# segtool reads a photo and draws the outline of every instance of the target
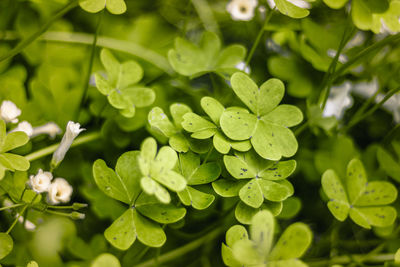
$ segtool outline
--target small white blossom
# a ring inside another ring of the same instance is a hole
[[[50,122],[41,126],[35,127],[33,130],[32,137],[39,136],[37,135],[45,134],[49,135],[50,138],[53,139],[57,136],[55,135],[61,134],[62,132],[61,128],[55,123],[54,122]]]
[[[342,64],[347,62],[348,60],[347,56],[343,54],[340,54],[338,60]],[[327,55],[332,58],[334,58],[336,55],[337,51],[333,49],[328,49],[327,51]]]
[[[18,118],[21,114],[21,110],[11,101],[6,100],[2,102],[0,109],[0,115],[2,119],[6,122],[16,123],[18,122]]]
[[[248,66],[246,66],[245,62],[241,61],[243,62],[239,62],[235,67],[237,69],[243,71],[248,74],[250,74],[250,67]]]
[[[257,0],[232,0],[227,4],[226,8],[227,10],[230,14],[233,20],[249,21],[250,20],[254,17],[255,9],[256,8],[258,3]]]
[[[24,132],[26,133],[28,137],[31,137],[33,133],[34,130],[32,126],[29,122],[25,121],[23,121],[19,123],[16,128],[13,129],[9,132],[15,132],[19,131]]]
[[[36,225],[30,221],[26,219],[25,221],[25,225],[24,226],[26,230],[31,231],[35,230],[36,229]],[[5,199],[3,202],[3,206],[6,207],[12,206],[14,203],[8,199]],[[23,223],[24,219],[24,217],[19,215],[19,213],[16,213],[16,217],[18,217],[18,221],[21,223]]]
[[[296,6],[304,9],[308,9],[312,7],[311,6],[307,1],[301,0],[285,0],[288,2]],[[267,2],[271,9],[275,8],[276,5],[274,0],[267,0]]]
[[[339,86],[332,87],[327,101],[325,107],[323,111],[323,117],[327,117],[334,116],[338,119],[341,119],[343,116],[345,111],[352,106],[353,102],[353,100],[350,94],[351,90],[351,84],[348,82],[346,82]]]
[[[53,177],[52,173],[48,172],[43,172],[42,168],[41,170],[40,168],[38,172],[36,175],[31,175],[28,183],[32,190],[33,190],[37,193],[40,193],[47,192],[51,183],[51,181],[53,178]]]
[[[48,191],[48,202],[52,204],[58,204],[62,202],[64,203],[69,202],[72,194],[73,190],[72,186],[63,178],[55,178],[53,182],[51,184]]]
[[[54,153],[51,162],[52,169],[58,166],[64,158],[66,153],[69,149],[73,141],[79,134],[81,132],[85,130],[84,128],[80,128],[80,124],[75,122],[69,121],[66,128],[66,131],[62,139],[60,144],[57,149]]]

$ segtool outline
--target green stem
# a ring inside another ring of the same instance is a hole
[[[245,68],[248,66],[258,45],[261,39],[267,25],[275,9],[275,7],[271,10],[270,10],[268,15],[265,20],[263,25],[258,34],[256,38],[245,62]]]
[[[26,204],[20,203],[19,204],[15,204],[10,206],[1,207],[0,210],[0,211],[16,208],[24,205]]]
[[[47,31],[50,26],[57,20],[62,17],[62,16],[73,8],[78,4],[78,0],[75,0],[68,3],[56,13],[37,31],[27,38],[22,41],[15,47],[6,54],[0,57],[0,62],[12,57],[18,54],[19,53],[26,47]]]
[[[70,217],[71,215],[71,213],[67,213],[55,211],[46,209],[45,212],[51,214],[57,215],[59,216]]]
[[[367,109],[370,105],[372,103],[373,103],[377,96],[381,91],[381,87],[366,101],[363,104],[356,112],[352,118],[354,119],[360,117]]]
[[[348,264],[354,262],[369,263],[373,264],[382,263],[389,261],[393,261],[394,259],[394,254],[386,254],[370,255],[360,254],[357,254],[353,255],[347,255],[334,257],[330,259],[322,260],[318,260],[306,261],[307,265],[311,267],[327,266],[331,266],[335,264],[344,264],[342,265]]]
[[[306,128],[307,130],[308,124],[309,126],[309,121],[304,122],[300,127],[299,127],[295,129],[294,133],[297,138]]]
[[[212,152],[214,148],[213,145],[209,150],[203,162],[202,163],[203,166],[207,161]]]
[[[83,90],[79,106],[78,107],[75,118],[77,121],[81,110],[81,109],[85,102],[89,86],[89,82],[92,69],[93,65],[96,47],[102,19],[104,12],[104,10],[99,13],[98,18],[95,34],[93,38],[93,43],[92,43],[90,55],[88,67],[84,81]]]
[[[342,131],[345,132],[366,118],[371,115],[379,108],[391,97],[396,93],[400,91],[400,87],[399,87],[389,91],[386,95],[380,102],[376,104],[367,112],[363,115],[356,118],[353,118],[346,127],[343,128]]]
[[[58,148],[59,144],[60,143],[55,144],[47,147],[31,153],[25,156],[26,159],[32,162],[33,161],[51,154]],[[95,140],[100,138],[101,136],[99,132],[93,132],[80,137],[76,138],[71,147],[73,147],[86,143],[88,143]]]
[[[6,234],[9,234],[12,230],[18,221],[19,219],[23,214],[29,205],[28,204],[24,204],[24,206],[20,213],[18,213],[18,215],[15,219],[12,224],[6,232]]]
[[[161,255],[158,259],[158,263],[161,264],[168,262],[172,260],[180,257],[200,247],[205,243],[216,238],[222,233],[223,233],[225,229],[223,227],[219,227],[206,235],[185,245],[181,247]],[[157,260],[153,259],[145,262],[143,262],[137,265],[134,266],[139,267],[155,266]]]

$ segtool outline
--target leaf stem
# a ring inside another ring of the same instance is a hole
[[[87,92],[89,87],[89,82],[93,65],[94,57],[95,54],[98,37],[99,31],[100,31],[100,27],[104,12],[104,8],[98,15],[98,19],[96,27],[96,30],[93,38],[93,42],[91,48],[89,62],[86,74],[84,80],[83,90],[78,108],[76,114],[75,118],[77,121],[82,107],[85,102],[87,96]]]
[[[353,118],[348,124],[348,125],[341,130],[344,132],[345,132],[366,118],[371,115],[379,108],[390,98],[396,93],[400,91],[400,87],[399,87],[389,91],[381,101],[373,106],[370,110],[361,116]]]
[[[20,204],[16,204],[9,206],[1,207],[0,210],[1,211],[15,208],[25,205],[24,203],[18,203]]]
[[[214,148],[212,145],[211,148],[209,150],[202,163],[203,166],[207,161],[211,154]]]
[[[264,23],[257,36],[246,59],[245,64],[245,68],[248,67],[249,64],[258,45],[264,32],[267,25],[275,9],[275,6],[274,8],[270,10],[268,15],[265,19]]]
[[[304,261],[311,267],[326,266],[330,266],[336,264],[348,264],[354,262],[367,263],[365,262],[372,263],[381,263],[394,260],[394,254],[388,254],[369,255],[361,254],[346,255],[334,257],[330,259]]]
[[[38,159],[46,156],[51,154],[56,150],[59,145],[59,143],[55,144],[47,147],[31,153],[25,156],[25,158],[31,162]],[[76,138],[71,147],[73,147],[86,143],[88,143],[95,140],[100,138],[101,136],[99,132],[93,132],[77,138]]]
[[[39,37],[45,32],[46,32],[51,25],[78,4],[78,0],[74,0],[68,3],[56,13],[44,24],[40,27],[40,29],[27,38],[22,41],[15,47],[6,54],[2,56],[0,56],[0,62],[12,57],[13,57],[19,53],[26,47],[34,41]]]
[[[222,233],[223,233],[225,229],[223,227],[219,227],[206,235],[185,245],[181,247],[161,255],[162,256],[158,257],[158,263],[160,264],[168,262],[176,258],[178,258],[185,254],[198,248],[204,244],[205,243],[216,238]],[[143,267],[154,266],[157,262],[154,258],[145,262],[143,262],[137,265],[134,266],[138,267]]]

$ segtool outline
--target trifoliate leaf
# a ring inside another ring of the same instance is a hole
[[[13,247],[13,240],[9,234],[4,233],[0,233],[0,259],[2,259],[5,257],[12,251]]]
[[[391,183],[384,181],[378,181],[368,182],[364,168],[360,160],[354,159],[348,164],[347,171],[347,176],[345,180],[346,187],[342,184],[341,180],[333,170],[328,170],[323,174],[322,181],[322,186],[325,193],[329,197],[328,208],[337,219],[341,221],[345,220],[349,215],[354,222],[363,227],[369,229],[373,226],[383,227],[391,225],[394,221],[396,217],[396,210],[392,207],[386,205],[391,203],[397,199],[397,190]]]
[[[234,156],[224,156],[224,163],[229,173],[236,179],[247,179],[251,178],[239,191],[239,198],[248,205],[254,208],[259,208],[265,199],[272,201],[282,201],[293,194],[293,188],[290,183],[284,180],[286,178],[295,170],[296,164],[294,160],[283,162],[271,162],[260,157],[252,151],[244,153],[238,153]]]
[[[215,99],[211,97],[206,97],[208,96],[201,98],[201,106],[202,108],[210,118],[216,125],[219,125],[219,120],[225,108],[224,107],[224,106]]]
[[[205,193],[194,188],[190,186],[187,186],[184,191],[178,192],[178,195],[182,203],[188,206],[190,205],[194,208],[198,210],[202,210],[207,208],[211,205],[215,198],[215,196],[214,195]]]
[[[135,223],[137,235],[138,240],[142,243],[147,246],[154,247],[160,247],[164,244],[166,240],[166,236],[162,228],[157,224],[149,220],[142,216],[134,209],[133,210],[133,218]]]
[[[80,0],[78,4],[82,7],[81,8],[88,12],[92,13],[96,13],[104,9],[105,7],[111,13],[116,15],[124,13],[126,10],[126,5],[124,1],[125,0]]]
[[[230,228],[226,233],[226,245],[222,243],[222,252],[221,250],[223,260],[226,265],[228,266],[235,267],[239,267],[243,265],[235,259],[233,255],[232,249],[232,245],[238,241],[243,240],[248,240],[248,235],[246,229],[241,225],[235,225]]]
[[[111,226],[106,229],[104,233],[105,238],[115,247],[121,250],[126,250],[133,244],[136,239],[136,229],[134,219],[134,209],[130,208],[122,214],[118,219],[113,222]]]
[[[230,138],[234,140],[244,140],[249,139],[256,152],[265,159],[278,160],[283,156],[288,157],[293,156],[297,150],[298,145],[295,136],[287,127],[293,126],[301,122],[303,118],[301,111],[297,107],[286,105],[277,106],[283,97],[284,91],[284,85],[279,79],[271,79],[264,83],[260,88],[246,75],[242,73],[235,73],[231,79],[232,88],[236,94],[250,109],[254,114],[247,113],[242,111],[225,110],[220,119],[221,126],[224,133]]]
[[[197,185],[210,183],[217,179],[221,172],[220,166],[215,162],[210,162],[200,165],[200,157],[192,152],[186,152],[188,153],[183,153],[179,155],[179,163],[181,172],[187,181],[187,185]]]
[[[221,50],[221,42],[217,35],[211,32],[205,32],[198,46],[190,42],[179,37],[175,39],[174,49],[171,49],[168,53],[168,59],[175,71],[182,75],[189,76],[192,78],[202,75],[209,72],[216,72],[224,76],[231,74],[235,68],[235,66],[243,60],[245,56],[246,50],[242,45],[232,45]]]
[[[134,116],[137,108],[144,107],[151,105],[155,99],[155,94],[152,89],[136,85],[143,78],[143,70],[137,62],[133,61],[128,61],[121,64],[107,49],[102,49],[100,57],[103,65],[107,71],[107,79],[103,78],[100,74],[95,75],[96,85],[102,95],[106,95],[109,102],[113,107],[120,110],[121,115],[130,118]]]
[[[121,265],[117,257],[109,253],[102,253],[94,259],[90,266],[93,267],[120,267]]]
[[[307,9],[299,7],[287,0],[275,0],[275,2],[276,6],[281,13],[290,17],[295,18],[303,18],[309,15],[309,11]]]
[[[240,181],[235,180],[221,179],[217,179],[219,180],[212,182],[212,186],[215,192],[219,195],[223,197],[234,197],[239,195],[239,193],[240,189],[248,182],[245,180],[238,180]]]

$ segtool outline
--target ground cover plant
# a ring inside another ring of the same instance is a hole
[[[400,0],[190,0],[1,0],[0,5],[0,266],[89,266],[98,267],[139,266],[262,266],[269,267],[332,266],[400,266],[400,236],[398,191],[400,178]]]

